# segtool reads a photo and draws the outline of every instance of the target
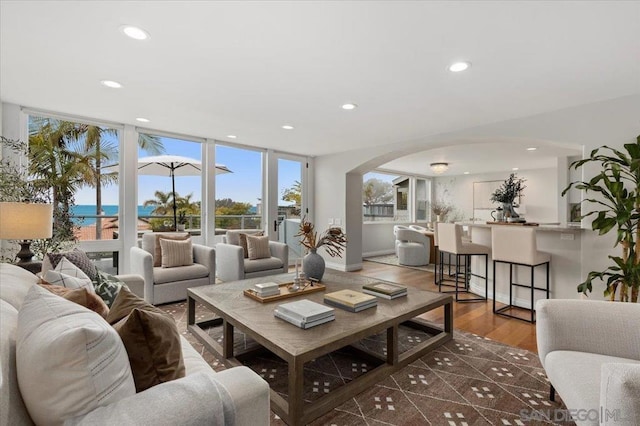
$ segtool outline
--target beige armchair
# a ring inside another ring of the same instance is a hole
[[[538,301],[536,306],[537,316],[537,343],[539,356],[551,384],[550,400],[554,400],[556,389],[569,410],[576,410],[578,425],[619,425],[637,425],[640,418],[640,329],[640,305],[633,303],[554,299]]]
[[[288,272],[288,246],[284,243],[269,241],[270,258],[256,259],[252,260],[244,257],[244,250],[239,241],[239,234],[243,233],[249,235],[261,233],[261,230],[240,230],[229,230],[223,238],[223,242],[216,245],[217,276],[221,280],[227,282],[248,278],[266,276]]]
[[[186,288],[207,285],[215,283],[215,248],[209,247],[193,243],[193,265],[165,268],[153,265],[157,255],[156,248],[158,237],[163,236],[188,236],[188,234],[171,232],[161,233],[143,233],[141,248],[135,247],[131,248],[131,272],[140,275],[144,278],[144,299],[150,303],[157,304],[167,303],[187,299]]]

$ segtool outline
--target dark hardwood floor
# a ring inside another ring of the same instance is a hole
[[[531,324],[523,321],[494,315],[492,311],[492,302],[489,300],[485,302],[461,303],[454,303],[454,327],[458,329],[473,333],[513,346],[537,352],[535,324]],[[433,284],[434,278],[433,273],[385,264],[363,261],[363,269],[354,273],[430,291],[438,291],[437,286]],[[441,309],[432,314],[424,317],[436,321],[442,317]]]

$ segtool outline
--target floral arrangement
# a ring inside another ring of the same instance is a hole
[[[511,173],[508,179],[503,182],[500,187],[493,192],[490,199],[491,201],[503,203],[512,204],[516,197],[522,196],[522,192],[526,187],[524,184],[525,179],[517,178],[515,173]]]
[[[304,216],[300,223],[299,232],[294,236],[298,237],[302,237],[300,243],[309,250],[313,251],[323,246],[327,252],[331,257],[340,257],[346,245],[347,241],[346,236],[340,227],[331,227],[323,232],[319,238],[314,226],[311,222],[306,220]]]
[[[441,201],[434,201],[431,205],[431,209],[434,215],[439,216],[442,218],[445,218],[447,214],[448,214],[452,211],[453,207],[452,206]]]

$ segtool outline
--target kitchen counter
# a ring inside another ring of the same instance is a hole
[[[465,222],[456,222],[464,226],[473,227],[478,227],[489,228],[493,226],[511,226],[532,227],[539,231],[572,232],[578,232],[583,231],[588,229],[582,227],[578,224],[569,224],[539,223],[538,226],[530,225],[525,225],[517,223],[506,223],[496,224],[488,222],[482,221],[471,222],[470,220]]]

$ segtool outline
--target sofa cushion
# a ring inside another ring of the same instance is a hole
[[[116,331],[102,318],[94,312],[53,294],[39,286],[32,286],[18,315],[16,346],[17,374],[22,397],[31,417],[36,424],[49,425],[61,424],[67,419],[90,412],[99,406],[106,405],[135,394],[135,387],[125,348]]]
[[[241,246],[240,238],[240,234],[250,235],[254,235],[263,234],[262,230],[241,229],[239,230],[227,230],[225,236],[225,242],[232,245]]]
[[[262,259],[271,257],[269,246],[269,236],[257,236],[247,235],[246,238],[247,241],[248,257],[251,260]]]
[[[178,240],[182,240],[190,238],[190,234],[186,233],[168,232],[155,232],[143,234],[141,248],[153,255],[154,266],[158,267],[161,266],[162,256],[161,251],[161,247],[159,242],[159,238]]]
[[[640,361],[597,354],[574,351],[553,351],[548,354],[543,362],[548,377],[569,409],[600,409],[601,365],[607,363],[636,363],[640,365]]]
[[[248,258],[249,256],[248,250],[247,237],[249,235],[258,236],[262,236],[265,234],[264,233],[260,231],[253,234],[241,233],[238,234],[239,240],[239,244],[243,249],[244,254],[244,258]]]
[[[92,292],[95,292],[91,279],[79,268],[67,259],[63,257],[58,264],[53,270],[49,270],[44,273],[43,280],[46,284],[56,285],[68,288],[79,288],[83,287]]]
[[[91,292],[84,287],[80,288],[72,289],[61,286],[46,284],[39,284],[44,288],[52,293],[78,304],[96,313],[104,318],[108,315],[109,309],[103,300],[95,292]]]
[[[118,278],[114,276],[103,271],[98,271],[96,282],[94,282],[94,287],[95,291],[103,300],[108,307],[111,306],[121,288],[124,286],[124,283]]]
[[[1,278],[0,287],[0,297],[18,310],[19,310],[31,286],[38,283],[39,279],[36,275],[16,265],[5,263],[0,263],[0,274]]]
[[[154,267],[153,275],[155,284],[160,284],[179,281],[184,281],[209,277],[209,270],[203,265],[195,263],[191,265],[171,268]]]
[[[55,269],[60,261],[64,258],[68,259],[72,263],[79,268],[92,280],[96,280],[97,269],[91,260],[84,251],[77,248],[71,251],[58,253],[50,253],[45,256],[49,262],[43,262],[42,274],[46,273],[48,269],[49,263],[51,267],[50,269]]]
[[[160,238],[159,240],[161,248],[161,252],[162,258],[161,267],[166,268],[193,265],[193,248],[191,239],[189,237],[185,240],[175,240]]]
[[[18,383],[16,367],[16,332],[18,320],[18,312],[16,308],[4,300],[0,300],[0,417],[0,425],[33,425],[32,421],[22,399]],[[4,281],[5,276],[1,275]]]
[[[281,259],[274,257],[270,257],[268,258],[252,260],[248,259],[244,259],[244,267],[245,273],[251,273],[255,272],[268,270],[281,268],[283,267],[283,263]]]
[[[185,369],[182,354],[180,335],[173,317],[165,312],[149,304],[124,287],[117,296],[107,317],[107,321],[113,326],[121,337],[127,351],[137,392],[141,392],[155,385],[180,378],[185,376]]]

